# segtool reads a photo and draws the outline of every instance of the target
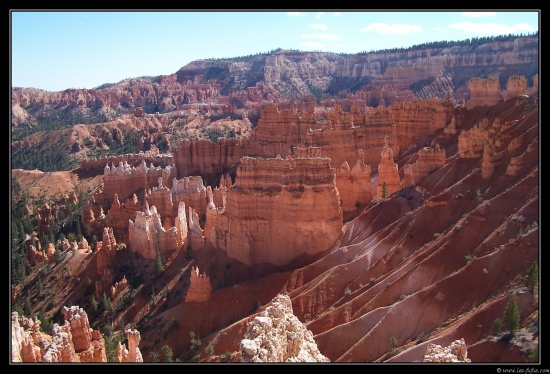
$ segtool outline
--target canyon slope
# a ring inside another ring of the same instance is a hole
[[[25,215],[13,245],[20,249],[22,278],[11,285],[12,361],[215,362],[421,363],[450,362],[489,363],[532,363],[539,346],[539,284],[531,275],[540,258],[539,93],[537,55],[530,53],[539,36],[466,47],[435,48],[348,56],[280,51],[244,59],[193,62],[174,74],[150,82],[144,77],[89,92],[39,93],[26,89],[13,89],[12,104],[32,122],[46,102],[56,105],[60,97],[86,111],[91,101],[99,108],[119,109],[119,97],[126,97],[129,110],[101,123],[76,125],[66,129],[39,132],[12,142],[12,154],[58,139],[60,147],[69,147],[79,167],[63,171],[11,169],[13,209]],[[313,93],[360,81],[363,89],[337,97],[314,98]],[[91,150],[123,147],[130,136],[135,138],[136,152],[104,156]],[[510,334],[505,311],[512,301],[517,306],[518,324]],[[171,88],[185,95],[159,104],[155,91],[163,84],[165,98],[172,98]],[[48,354],[59,349],[44,343],[63,339],[68,347],[65,356]],[[86,334],[62,327],[78,320]],[[200,111],[192,106],[206,99],[214,103]],[[498,64],[503,72],[497,79],[489,75]],[[300,98],[288,98],[284,90],[294,90]],[[435,75],[437,79],[422,88],[414,83],[427,82]],[[74,339],[84,336],[90,344],[81,345]],[[30,220],[37,222],[32,232],[27,230]]]

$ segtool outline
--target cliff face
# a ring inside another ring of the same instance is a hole
[[[268,159],[246,157],[241,159],[237,173],[236,183],[227,190],[226,205],[220,210],[214,210],[207,216],[206,231],[210,232],[209,242],[225,251],[229,257],[249,265],[265,263],[280,265],[286,264],[302,254],[314,254],[327,250],[341,237],[343,221],[338,192],[335,181],[335,171],[330,166],[330,159],[323,158],[287,159],[278,158]]]
[[[306,103],[268,106],[249,139],[185,142],[163,165],[142,163],[137,154],[120,159],[118,165],[95,159],[76,174],[83,178],[99,167],[105,185],[82,211],[82,218],[102,240],[91,250],[87,242],[63,242],[61,252],[49,246],[42,252],[37,240],[29,240],[25,249],[31,266],[30,278],[49,282],[53,302],[79,301],[88,304],[106,293],[117,303],[126,294],[131,301],[113,312],[111,322],[138,325],[143,334],[128,336],[128,347],[116,348],[119,362],[144,360],[135,348],[142,338],[145,353],[152,353],[168,343],[181,360],[206,361],[310,361],[327,359],[333,362],[402,362],[475,360],[528,362],[526,353],[489,340],[495,318],[501,318],[508,300],[517,299],[523,330],[537,325],[538,291],[526,288],[525,275],[539,258],[539,114],[537,97],[520,94],[494,104],[449,107],[447,99],[431,99],[373,109],[349,103],[349,112],[338,105],[312,110]],[[86,324],[75,316],[75,331],[56,330],[64,350],[46,357],[51,361],[96,360],[95,337],[85,336]],[[12,358],[34,360],[44,356],[31,331],[26,338],[13,326]],[[20,308],[26,297],[38,295],[38,280],[23,287],[12,287],[12,299]],[[287,293],[293,314],[311,333],[313,342],[290,315],[287,300],[258,312],[278,295]],[[161,277],[150,277],[158,247],[166,263]],[[56,217],[51,206],[42,208],[40,226],[45,230]],[[47,307],[44,299],[34,298],[33,313]],[[524,85],[513,80],[508,92]],[[201,347],[190,336],[191,332],[202,339]],[[41,278],[41,267],[51,272]],[[342,214],[354,211],[346,221]],[[539,341],[534,334],[528,344]],[[86,287],[86,278],[96,293]],[[372,200],[373,186],[378,198]],[[146,362],[155,355],[144,355]],[[272,154],[280,149],[281,157]],[[97,319],[106,322],[105,314]]]
[[[428,47],[398,51],[381,51],[344,56],[331,53],[282,51],[248,57],[237,61],[229,59],[216,61],[204,60],[192,62],[173,74],[149,78],[130,79],[98,89],[69,89],[59,92],[50,92],[29,88],[12,88],[12,127],[25,122],[35,123],[45,116],[50,108],[65,109],[75,102],[79,112],[95,116],[110,116],[117,111],[130,112],[127,108],[142,107],[146,113],[163,113],[186,109],[196,104],[205,103],[251,105],[263,102],[279,103],[286,100],[291,92],[301,95],[322,94],[336,95],[341,91],[363,91],[368,105],[374,107],[382,103],[388,105],[417,98],[442,97],[449,90],[453,91],[457,100],[462,100],[467,89],[468,81],[472,76],[487,79],[491,75],[499,75],[501,89],[505,88],[506,81],[512,76],[538,71],[538,36],[528,36],[506,41],[496,41],[475,46],[468,45],[439,48]]]

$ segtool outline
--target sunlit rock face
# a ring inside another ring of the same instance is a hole
[[[286,264],[302,254],[315,254],[328,249],[342,235],[343,217],[335,181],[335,170],[330,167],[330,158],[270,159],[243,157],[240,162],[235,184],[228,189],[225,207],[211,209],[207,216],[206,231],[212,244],[226,251],[228,256],[249,265],[264,263],[279,265]]]

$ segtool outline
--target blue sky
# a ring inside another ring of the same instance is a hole
[[[198,59],[233,57],[266,52],[277,48],[342,53],[350,53],[412,46],[428,42],[510,34],[531,34],[539,30],[540,10],[482,11],[382,11],[378,10],[334,11],[202,11],[193,10],[183,11],[33,11],[11,10],[11,86],[40,88],[49,91],[60,91],[70,88],[92,88],[105,83],[115,83],[127,78],[173,74],[188,63]]]

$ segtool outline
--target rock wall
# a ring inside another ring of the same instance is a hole
[[[458,138],[458,153],[461,158],[474,158],[481,157],[485,146],[488,142],[490,137],[489,130],[486,129],[487,125],[487,118],[474,125],[470,130],[462,130]]]
[[[136,254],[145,259],[154,260],[158,249],[161,253],[174,250],[179,249],[183,243],[178,242],[178,235],[176,226],[166,230],[161,223],[161,216],[157,211],[155,206],[149,207],[146,202],[145,211],[136,213],[135,221],[129,221],[129,242],[132,253]]]
[[[396,131],[397,145],[402,152],[407,149],[412,145],[417,145],[421,146],[426,144],[418,144],[423,137],[433,134],[436,130],[444,128],[450,123],[453,116],[454,109],[454,105],[449,98],[445,99],[432,98],[427,100],[417,100],[410,102],[404,102],[395,104],[390,107],[392,116],[396,127]]]
[[[468,83],[468,88],[470,92],[470,99],[466,103],[466,108],[471,109],[477,106],[488,106],[495,105],[504,100],[501,94],[499,79],[497,76],[493,76],[486,79],[475,77],[470,79]]]
[[[213,143],[209,140],[205,139],[198,139],[186,140],[178,144],[177,150],[173,152],[173,157],[177,172],[177,176],[180,178],[193,175],[212,176],[219,174],[225,174],[228,170],[237,165],[241,157],[250,154],[254,154],[250,139],[242,138],[236,139],[228,138],[218,139],[218,143]]]
[[[372,200],[372,191],[371,168],[363,163],[363,154],[362,150],[358,150],[359,156],[355,165],[351,169],[347,162],[343,162],[336,170],[336,184],[340,195],[342,208],[343,211],[351,211],[355,210],[360,206],[364,205]]]
[[[200,274],[198,267],[193,267],[191,271],[190,280],[190,284],[187,293],[185,297],[185,302],[204,302],[210,299],[212,293],[212,289],[210,281],[208,275],[204,273]]]
[[[439,143],[434,147],[424,147],[417,152],[417,161],[413,164],[408,164],[404,166],[404,170],[403,187],[406,187],[415,185],[423,178],[445,165],[446,158],[446,154],[445,150],[440,148]]]
[[[116,193],[122,201],[130,198],[136,191],[148,189],[158,185],[160,177],[164,185],[170,187],[173,179],[176,178],[176,170],[175,166],[168,166],[164,168],[151,166],[147,167],[144,159],[138,167],[134,167],[125,162],[121,162],[118,166],[112,165],[113,166],[106,165],[104,171],[104,181],[103,196],[110,204],[110,200]]]
[[[208,214],[206,224],[210,241],[213,245],[226,251],[228,256],[249,265],[264,263],[279,265],[286,264],[302,254],[314,254],[328,249],[342,235],[343,217],[335,181],[335,170],[330,167],[330,159],[323,158],[289,159],[276,158],[270,159],[245,157],[240,161],[235,184],[227,190],[225,210],[217,211],[215,223]]]

